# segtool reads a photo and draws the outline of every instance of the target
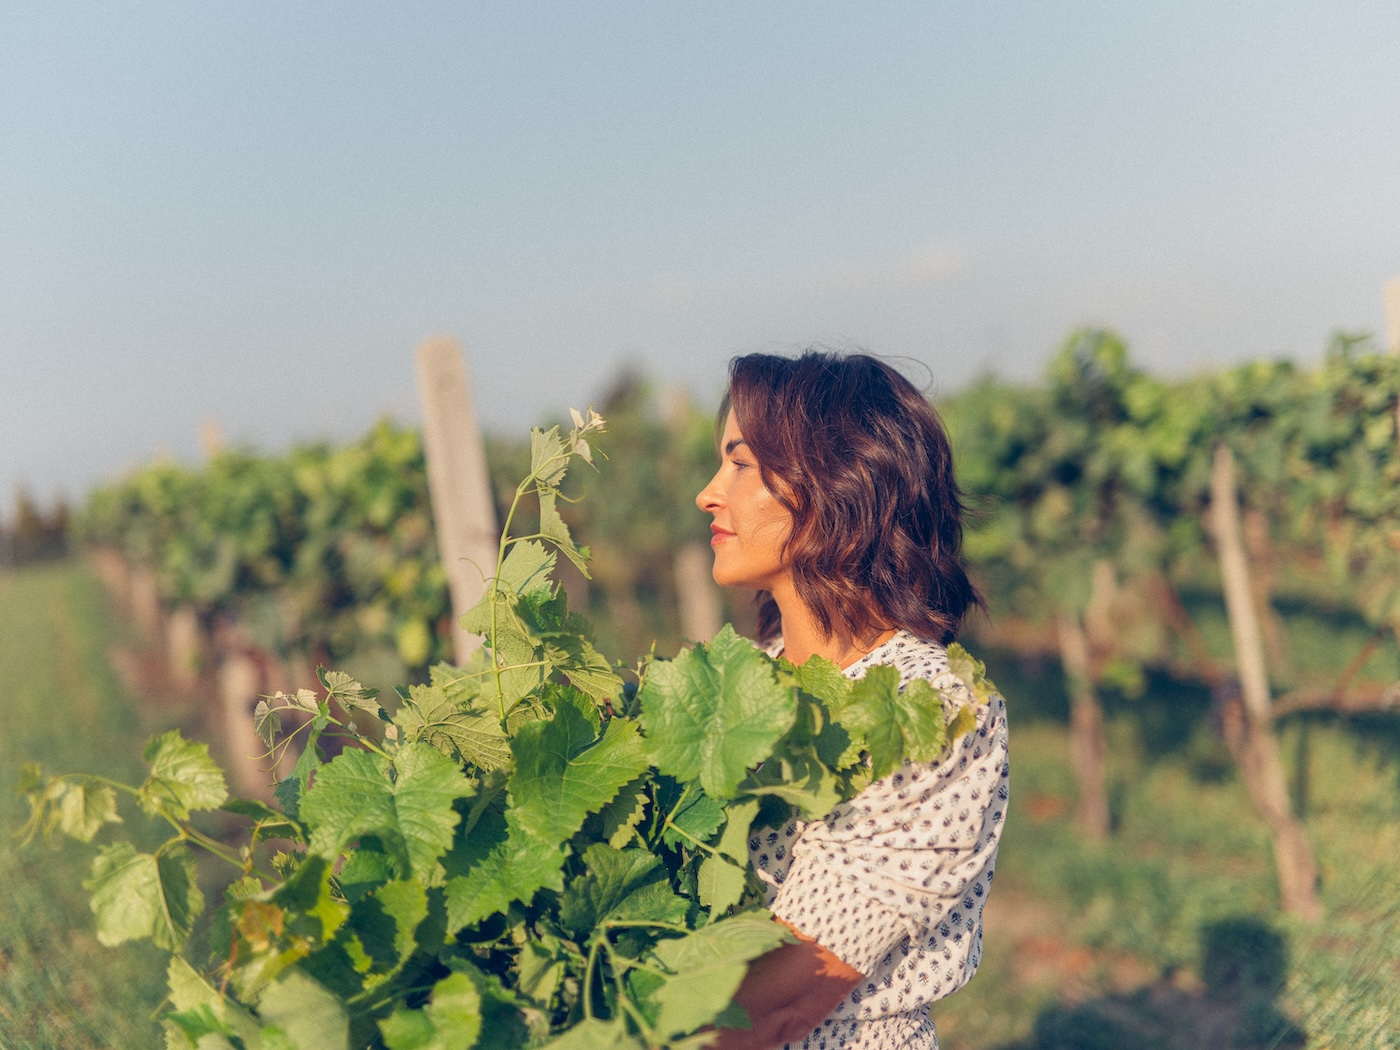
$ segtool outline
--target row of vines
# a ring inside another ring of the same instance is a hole
[[[1084,331],[1071,338],[1040,385],[1019,387],[990,379],[939,404],[954,437],[960,479],[974,509],[967,547],[1002,635],[1014,646],[1054,648],[1062,613],[1078,614],[1088,628],[1093,678],[1131,687],[1143,667],[1168,665],[1207,676],[1213,671],[1164,585],[1191,590],[1220,588],[1208,513],[1215,452],[1222,446],[1233,453],[1259,591],[1354,609],[1379,629],[1400,619],[1400,476],[1395,413],[1400,363],[1354,341],[1338,340],[1319,369],[1261,362],[1184,381],[1164,381],[1131,367],[1124,345],[1110,334]],[[345,447],[307,446],[280,456],[225,452],[200,469],[156,465],[93,494],[75,522],[79,539],[145,573],[161,607],[191,609],[205,628],[236,620],[263,648],[314,664],[375,648],[396,652],[410,678],[449,654],[447,587],[435,547],[422,449],[416,432],[381,422],[361,441]],[[573,485],[561,513],[591,552],[593,583],[577,582],[575,605],[595,615],[614,650],[634,657],[657,642],[664,653],[681,642],[677,552],[706,533],[692,500],[714,465],[710,417],[679,400],[660,409],[643,384],[625,382],[599,405],[611,425],[599,471]],[[523,444],[497,439],[486,449],[502,514],[529,452]],[[742,599],[727,610],[734,619],[745,615]]]
[[[115,817],[118,790],[178,828],[155,856],[106,846],[90,883],[104,941],[146,936],[177,950],[201,908],[187,849],[199,845],[243,869],[216,921],[213,971],[172,963],[172,1045],[315,1045],[311,1017],[329,1018],[359,1046],[519,1046],[561,1037],[560,1046],[702,1045],[704,1026],[734,1019],[725,1007],[745,963],[783,937],[759,914],[743,873],[743,839],[771,803],[821,813],[871,771],[851,763],[864,750],[880,769],[943,747],[990,688],[964,654],[935,726],[877,676],[853,693],[831,669],[774,667],[727,631],[673,661],[631,663],[655,639],[663,652],[683,639],[684,552],[705,526],[691,500],[712,469],[711,421],[677,402],[662,410],[634,383],[601,405],[610,422],[596,471],[564,472],[576,446],[553,432],[488,451],[499,502],[521,543],[504,538],[481,605],[468,618],[489,644],[465,669],[447,666],[447,591],[437,559],[418,436],[385,424],[350,448],[301,448],[279,458],[226,452],[200,471],[156,466],[94,496],[77,522],[81,537],[169,628],[185,622],[194,662],[219,662],[232,637],[282,663],[286,687],[255,713],[262,746],[279,765],[277,802],[228,803],[222,778],[197,748],[170,734],[151,743],[151,778],[141,786],[29,773],[37,829],[91,838]],[[1380,707],[1396,703],[1395,676],[1369,682],[1359,670],[1400,625],[1400,361],[1343,338],[1317,368],[1258,363],[1184,381],[1163,381],[1134,368],[1116,336],[1087,330],[1071,337],[1037,387],[987,381],[942,403],[972,511],[967,550],[992,610],[983,641],[1058,658],[1067,679],[1081,828],[1090,839],[1108,834],[1101,690],[1135,691],[1148,671],[1163,670],[1211,685],[1230,752],[1273,841],[1283,908],[1307,919],[1320,914],[1311,849],[1284,787],[1274,727],[1281,713],[1311,707]],[[1374,632],[1362,652],[1338,654],[1335,679],[1320,684],[1297,676],[1270,631],[1279,598],[1360,616]],[[258,854],[204,841],[190,813],[218,806],[252,819],[257,837],[301,841],[266,869]],[[412,685],[383,702],[346,675],[309,670],[372,649],[393,652]],[[1202,594],[1227,609],[1232,645],[1217,645],[1193,619]],[[721,733],[727,706],[772,719],[756,741]],[[529,501],[540,495],[561,508],[565,526],[529,522]],[[338,732],[356,744],[328,763],[315,738]],[[569,609],[584,608],[603,622],[597,640]],[[580,571],[575,539],[591,551],[592,579]]]

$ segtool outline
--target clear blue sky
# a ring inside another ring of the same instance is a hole
[[[0,7],[0,508],[16,484],[73,495],[162,449],[193,459],[200,419],[217,417],[230,439],[276,449],[297,438],[358,435],[381,412],[416,419],[411,351],[424,336],[449,332],[467,343],[481,411],[490,429],[511,433],[598,396],[626,363],[713,400],[733,353],[813,344],[856,345],[921,362],[945,392],[987,371],[1032,378],[1072,325],[1095,322],[1121,330],[1141,363],[1168,374],[1261,355],[1316,360],[1333,330],[1380,330],[1382,282],[1400,272],[1400,3],[1376,2],[748,3],[63,3],[8,0]]]

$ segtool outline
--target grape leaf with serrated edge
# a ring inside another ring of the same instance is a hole
[[[511,744],[517,765],[508,782],[513,814],[521,828],[553,846],[560,845],[580,829],[586,816],[600,809],[615,797],[620,788],[649,768],[635,722],[614,718],[599,738],[581,713],[571,705],[561,705],[551,721],[530,723],[521,727]]]
[[[378,1023],[388,1050],[460,1050],[474,1045],[482,1026],[481,997],[472,981],[466,974],[452,973],[435,983],[428,1002],[419,1009],[413,1010],[402,1007]]]
[[[90,842],[105,824],[123,822],[117,811],[117,801],[115,791],[109,785],[95,784],[79,779],[62,778],[53,783],[62,787],[52,803],[53,809],[52,821],[64,834],[83,842]]]
[[[732,798],[747,772],[768,756],[773,746],[792,725],[798,709],[793,690],[777,682],[772,661],[727,625],[708,645],[698,645],[669,662],[653,662],[639,695],[648,751],[658,769],[683,781],[698,779],[708,795],[721,800]]]
[[[513,816],[506,819],[506,837],[464,874],[449,878],[446,885],[449,934],[503,911],[514,901],[529,902],[538,891],[546,888],[558,891],[563,889],[562,869],[567,856],[567,850],[549,844],[523,830],[513,821]]]
[[[470,783],[454,762],[427,744],[415,743],[400,747],[391,765],[396,779],[389,780],[389,764],[384,758],[362,751],[346,751],[320,770],[315,783],[300,801],[300,817],[311,830],[310,849],[332,860],[353,841],[363,835],[374,835],[383,843],[403,878],[410,875],[432,885],[438,858],[449,848],[459,816],[452,802],[470,793]]]
[[[897,769],[904,760],[931,761],[942,751],[947,739],[947,726],[942,696],[927,680],[915,679],[901,692],[899,671],[890,665],[870,667],[865,676],[854,683],[849,699],[841,709],[832,711],[833,718],[851,734],[870,756],[872,778],[878,780]]]
[[[394,717],[394,724],[400,728],[400,741],[405,744],[421,739],[449,756],[459,758],[485,770],[510,768],[512,760],[508,738],[502,727],[498,712],[476,707],[469,707],[449,699],[446,688],[434,685],[412,685]]]
[[[126,841],[104,847],[94,860],[91,876],[82,883],[91,895],[90,907],[96,917],[98,941],[109,947],[130,940],[150,937],[158,947],[180,951],[205,901],[195,879],[194,857],[181,843],[154,855],[138,852]]]
[[[217,809],[229,797],[222,769],[210,758],[207,744],[185,741],[178,730],[172,730],[152,739],[145,748],[144,757],[152,771],[139,790],[138,799],[145,810],[153,814],[164,807],[177,819],[187,819],[191,811]]]
[[[711,1023],[730,1004],[751,960],[793,939],[792,934],[765,912],[747,912],[697,930],[681,938],[661,942],[652,950],[657,959],[675,975],[650,996],[658,1008],[657,1032],[667,1039]]]

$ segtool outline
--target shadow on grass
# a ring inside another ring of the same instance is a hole
[[[1201,974],[1207,993],[1195,994],[1164,980],[1128,993],[1108,995],[1081,1003],[1052,1005],[1039,1013],[1029,1038],[1001,1046],[996,1050],[1197,1050],[1208,1047],[1223,1050],[1297,1050],[1305,1045],[1306,1035],[1278,1009],[1276,998],[1288,975],[1288,946],[1283,936],[1257,917],[1236,916],[1208,924],[1201,930]]]

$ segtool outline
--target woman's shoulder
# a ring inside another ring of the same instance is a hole
[[[900,689],[904,688],[912,680],[921,678],[932,681],[950,672],[946,647],[937,641],[920,638],[902,627],[889,639],[846,668],[843,673],[850,679],[861,679],[871,667],[886,665],[895,667],[900,673]]]

